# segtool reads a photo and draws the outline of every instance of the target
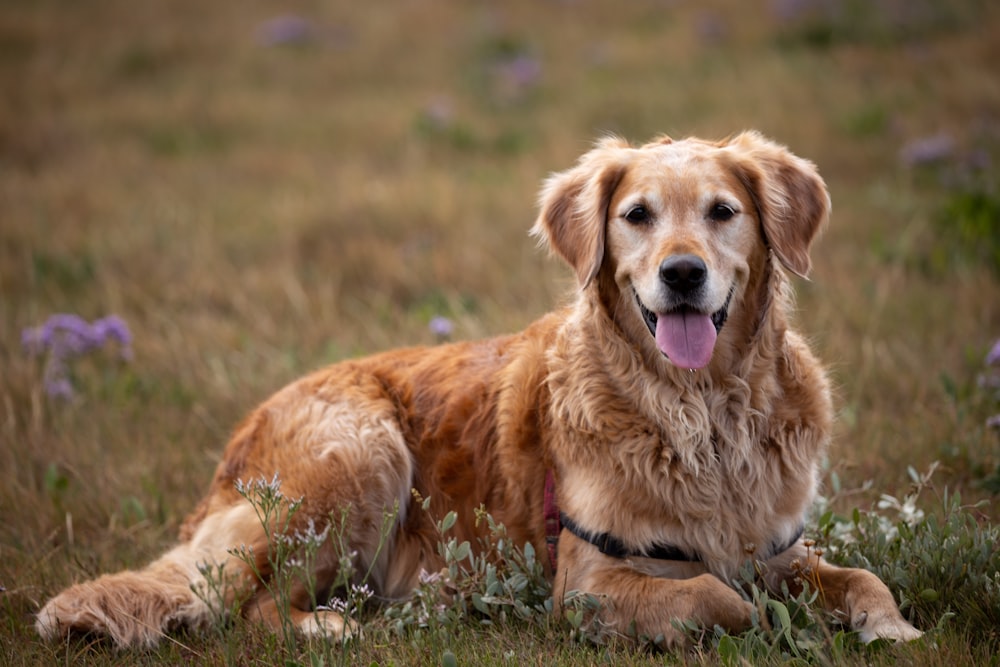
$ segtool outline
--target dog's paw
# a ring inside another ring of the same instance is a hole
[[[69,632],[69,628],[60,621],[59,604],[56,600],[52,600],[45,605],[37,614],[35,622],[35,628],[37,633],[45,640],[52,641],[60,638]]]
[[[861,639],[865,644],[880,639],[902,642],[916,640],[922,636],[923,632],[915,628],[898,614],[886,613],[870,614],[865,610],[852,617],[851,625],[852,629],[858,632]]]
[[[346,618],[338,612],[321,607],[306,615],[298,624],[298,630],[306,636],[321,636],[331,640],[345,642],[352,640],[359,640],[363,638],[361,626],[352,619]]]

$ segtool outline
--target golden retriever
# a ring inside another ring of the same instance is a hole
[[[238,605],[242,614],[276,628],[289,616],[301,632],[344,637],[358,630],[337,611],[312,605],[308,586],[296,584],[287,609],[269,593],[268,537],[260,520],[237,486],[278,476],[285,497],[303,499],[285,534],[327,525],[346,514],[347,542],[324,541],[313,566],[316,591],[330,590],[345,552],[381,598],[404,598],[419,585],[422,574],[442,569],[434,522],[453,509],[459,518],[449,534],[478,545],[485,528],[476,521],[476,509],[484,506],[516,542],[547,552],[547,526],[561,526],[552,578],[557,607],[569,591],[589,592],[602,601],[590,622],[608,632],[683,641],[676,619],[737,632],[750,626],[752,606],[730,584],[743,564],[752,558],[770,591],[800,590],[804,578],[820,589],[822,602],[868,641],[881,637],[907,641],[921,634],[902,617],[888,588],[868,571],[834,567],[803,545],[802,526],[817,486],[817,466],[830,437],[833,412],[825,371],[789,324],[790,292],[785,271],[804,276],[810,268],[810,245],[829,216],[829,196],[814,166],[753,131],[721,141],[659,139],[637,148],[617,138],[604,139],[572,168],[546,181],[534,233],[574,269],[579,287],[569,306],[547,315],[520,333],[482,341],[394,351],[334,365],[294,382],[261,405],[237,428],[214,475],[208,494],[184,523],[179,544],[142,570],[122,572],[72,586],[47,603],[37,616],[37,631],[49,639],[82,630],[106,634],[119,646],[152,645],[177,624],[202,625],[212,616],[204,573],[209,569],[226,579],[221,609]],[[554,523],[545,488],[557,499],[561,523]],[[257,556],[253,567],[233,553],[246,546]],[[383,540],[383,518],[398,508]]]

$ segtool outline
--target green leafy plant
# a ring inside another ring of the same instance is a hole
[[[912,489],[901,499],[884,494],[873,511],[854,510],[849,518],[826,511],[820,518],[819,525],[829,558],[840,564],[868,569],[880,577],[899,596],[901,611],[920,627],[925,628],[951,623],[963,631],[1000,625],[1000,551],[995,547],[1000,539],[1000,528],[986,521],[978,512],[984,503],[969,506],[962,503],[961,496],[944,489],[938,495],[940,511],[926,513],[920,508],[922,496],[937,491],[931,479],[939,466],[934,464],[923,474],[909,468]]]
[[[303,532],[291,530],[302,501],[284,497],[277,477],[241,485],[238,489],[255,510],[271,544],[266,561],[274,574],[260,573],[252,548],[242,545],[231,552],[253,570],[266,590],[279,602],[282,624],[279,639],[282,653],[303,656],[307,664],[325,664],[350,658],[348,650],[302,642],[288,613],[289,590],[296,582],[305,583],[316,611],[331,609],[366,624],[366,637],[390,636],[433,647],[444,663],[455,658],[454,636],[470,624],[481,628],[518,626],[544,632],[555,624],[568,631],[567,640],[594,646],[610,641],[591,621],[602,602],[597,597],[573,591],[563,601],[563,618],[555,618],[551,586],[531,544],[515,545],[504,527],[480,507],[476,519],[486,530],[477,547],[450,534],[459,517],[453,510],[436,522],[441,571],[421,574],[419,587],[406,600],[382,600],[379,615],[363,613],[374,598],[365,582],[369,574],[356,571],[348,545],[349,529],[346,510],[319,532],[311,521]],[[1000,624],[1000,556],[995,547],[1000,530],[977,520],[974,507],[963,505],[959,496],[943,492],[941,513],[928,516],[918,507],[922,495],[932,490],[936,464],[923,474],[908,470],[914,487],[901,499],[884,494],[872,510],[855,509],[848,517],[830,511],[830,500],[822,497],[816,505],[817,539],[807,543],[835,563],[872,570],[898,594],[903,613],[925,630],[955,625],[963,632]],[[703,628],[692,622],[676,621],[676,626],[696,646],[711,647],[724,665],[761,664],[834,664],[861,657],[878,648],[865,647],[849,629],[817,603],[818,592],[806,586],[800,594],[775,596],[762,588],[757,564],[747,563],[734,583],[754,606],[751,629],[733,636],[718,628]],[[230,589],[221,569],[204,568],[206,585],[200,594],[218,611],[216,626],[222,631],[244,597]],[[330,541],[342,556],[335,597],[321,599],[311,574],[318,550]],[[388,512],[382,536],[388,536],[395,515]],[[639,637],[641,644],[658,645],[663,637]],[[420,506],[427,512],[431,500],[423,499]],[[230,600],[229,608],[220,607],[219,600]]]
[[[280,621],[280,639],[284,651],[294,655],[306,648],[313,665],[318,655],[328,660],[333,652],[330,644],[321,644],[319,655],[311,642],[304,642],[290,613],[293,588],[304,585],[312,609],[317,613],[334,610],[345,618],[344,635],[328,638],[340,644],[349,638],[347,632],[353,620],[361,615],[374,594],[367,583],[372,570],[361,571],[355,566],[356,552],[350,549],[350,507],[344,507],[330,515],[326,523],[319,527],[311,517],[304,522],[295,518],[303,506],[303,498],[288,498],[281,492],[281,479],[276,475],[270,480],[260,478],[249,482],[237,481],[236,489],[253,508],[266,536],[267,552],[263,565],[252,546],[244,544],[230,549],[229,553],[247,566],[257,582],[276,602]],[[249,596],[252,587],[235,583],[222,564],[204,564],[199,567],[205,583],[192,589],[216,614],[214,626],[222,631]],[[329,589],[335,593],[328,598],[318,588],[314,573],[320,553],[323,548],[332,548],[339,557],[337,577]],[[398,508],[385,513],[378,543],[372,562],[376,561],[394,524]],[[342,661],[348,654],[341,651],[338,655]]]
[[[458,519],[454,510],[435,523],[439,535],[438,552],[444,564],[441,572],[421,574],[421,584],[410,599],[387,607],[383,615],[396,635],[405,636],[426,632],[445,634],[456,624],[473,618],[481,625],[491,625],[519,621],[537,625],[546,625],[553,609],[550,584],[530,542],[520,547],[510,540],[505,527],[480,507],[476,515],[477,525],[485,525],[488,533],[476,551],[469,541],[459,541],[447,534]],[[425,511],[429,508],[430,499],[424,499],[421,504]]]

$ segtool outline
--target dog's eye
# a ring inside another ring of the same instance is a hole
[[[641,205],[637,205],[630,209],[624,216],[627,221],[634,224],[640,224],[648,222],[650,219],[650,214],[646,207]]]
[[[730,220],[735,216],[736,212],[734,208],[727,204],[719,202],[713,205],[709,212],[709,218],[714,221],[719,222],[724,222]]]

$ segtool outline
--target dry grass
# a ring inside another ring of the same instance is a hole
[[[516,330],[562,300],[570,275],[527,238],[539,182],[549,171],[568,167],[596,136],[611,131],[642,141],[654,134],[721,136],[754,126],[817,162],[833,193],[834,222],[816,252],[813,282],[799,284],[800,323],[835,371],[844,418],[829,463],[849,487],[873,478],[876,489],[900,495],[908,484],[905,469],[943,461],[939,483],[988,501],[982,515],[997,520],[996,499],[979,485],[1000,462],[997,436],[981,425],[990,405],[975,385],[986,349],[1000,333],[1000,271],[963,253],[940,217],[971,157],[1000,159],[999,11],[986,2],[871,3],[900,9],[898,26],[845,1],[836,17],[784,19],[751,3],[443,2],[297,3],[307,31],[296,44],[266,45],[261,25],[288,9],[269,2],[11,1],[0,7],[0,378],[0,585],[0,655],[17,664],[85,658],[87,645],[47,649],[32,637],[30,615],[42,600],[71,581],[142,562],[165,547],[205,486],[229,429],[255,403],[302,372],[332,360],[393,346],[435,341],[427,322],[437,314],[453,319],[458,339]],[[111,354],[95,354],[74,364],[75,399],[67,404],[45,396],[42,364],[21,349],[21,331],[57,312],[123,316],[135,336],[133,362],[120,365]],[[941,133],[951,136],[954,149],[937,163],[915,169],[900,162],[900,151],[915,139]],[[375,646],[365,660],[435,661],[437,656],[381,653]],[[206,640],[199,648],[219,664],[232,654],[224,643]],[[978,172],[996,194],[997,166]],[[950,655],[964,663],[963,640],[951,638]],[[150,662],[181,660],[182,651],[149,657]],[[803,1],[771,5],[814,7],[825,3]],[[479,656],[474,637],[462,660]],[[571,651],[552,639],[565,665]],[[865,507],[872,495],[849,497]]]

